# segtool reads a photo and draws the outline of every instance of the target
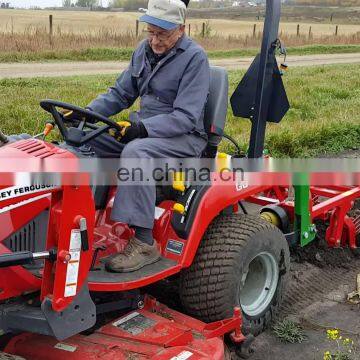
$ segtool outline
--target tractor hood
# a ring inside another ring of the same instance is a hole
[[[0,148],[0,215],[19,204],[42,197],[59,187],[59,182],[54,182],[53,178],[61,178],[64,172],[73,172],[77,166],[77,157],[69,151],[37,139],[27,139],[8,144]]]
[[[73,153],[67,149],[58,146],[38,139],[31,138],[10,143],[0,147],[0,171],[1,175],[0,180],[0,186],[4,184],[8,186],[7,179],[4,183],[3,173],[44,173],[67,172],[72,172],[76,171],[77,161],[78,157]]]
[[[70,151],[61,148],[54,144],[49,143],[42,140],[32,138],[30,139],[26,139],[7,144],[0,148],[0,161],[2,165],[4,161],[13,163],[18,160],[29,160],[32,162],[33,159],[37,159],[42,160],[52,158],[52,159],[57,158],[76,158]],[[41,161],[35,161],[40,165]]]

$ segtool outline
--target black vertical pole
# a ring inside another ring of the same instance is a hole
[[[53,43],[53,15],[49,15],[49,40],[51,47]]]
[[[275,47],[273,46],[278,38],[281,8],[281,0],[267,0],[266,5],[266,13],[263,36],[257,85],[254,110],[252,118],[252,125],[248,158],[260,158],[263,154],[265,137],[266,125],[268,117],[269,103],[270,103],[271,91],[265,92],[265,82],[266,74],[270,74],[271,77],[273,73],[275,57],[271,56],[275,51]]]
[[[136,20],[136,26],[135,33],[137,39],[139,36],[139,20]]]

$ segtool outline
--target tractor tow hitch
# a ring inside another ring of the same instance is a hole
[[[55,261],[57,256],[57,252],[54,248],[53,250],[34,253],[29,251],[25,251],[19,252],[0,255],[0,268],[3,268],[12,266],[32,264],[35,260],[46,259],[51,261]]]

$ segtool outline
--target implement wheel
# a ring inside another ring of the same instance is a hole
[[[276,316],[282,299],[290,267],[290,256],[287,241],[279,229],[257,216],[233,214],[228,216],[220,215],[211,224],[200,245],[196,256],[192,265],[181,274],[180,285],[180,298],[185,309],[189,314],[207,322],[218,321],[232,316],[234,307],[240,305],[243,313],[243,331],[246,335],[250,333],[256,336],[262,332]]]

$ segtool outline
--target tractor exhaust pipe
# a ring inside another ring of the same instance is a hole
[[[0,130],[0,146],[2,142],[2,144],[5,144],[9,142],[9,140],[5,134]]]

